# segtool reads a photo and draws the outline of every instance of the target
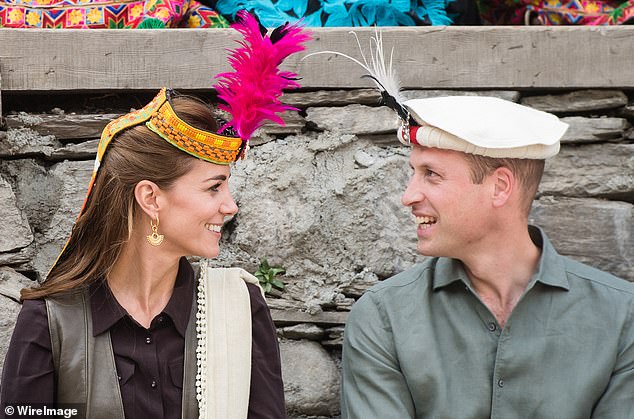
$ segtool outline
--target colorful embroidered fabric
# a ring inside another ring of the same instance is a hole
[[[294,0],[205,0],[205,2],[231,21],[235,19],[236,13],[240,10],[246,10],[257,16],[265,27],[275,27],[287,22],[295,22],[301,19],[303,25],[315,27],[352,26],[404,26],[427,25],[478,24],[479,20],[475,0],[306,0],[302,1]]]
[[[15,28],[50,28],[97,29],[130,29],[144,26],[144,22],[152,21],[168,27],[210,28],[229,27],[228,21],[210,7],[205,6],[194,0],[6,0],[0,0],[0,27]]]
[[[634,0],[622,1],[585,1],[575,0],[567,1],[545,0],[495,0],[489,1],[479,0],[478,4],[482,20],[486,24],[506,24],[517,25],[524,24],[547,25],[616,25],[634,22]]]

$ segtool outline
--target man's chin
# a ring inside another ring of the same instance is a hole
[[[419,240],[417,245],[417,249],[418,253],[424,256],[429,257],[437,257],[444,256],[438,252],[438,250],[433,248],[429,242],[430,241],[423,241]]]

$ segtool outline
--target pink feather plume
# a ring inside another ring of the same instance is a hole
[[[311,39],[309,34],[296,24],[287,24],[278,28],[269,36],[260,32],[260,25],[256,18],[242,10],[238,14],[239,20],[231,26],[243,35],[243,39],[237,42],[242,46],[231,51],[229,62],[234,71],[219,74],[215,77],[219,79],[215,86],[219,98],[226,103],[218,106],[232,115],[232,119],[221,127],[219,133],[231,127],[241,138],[247,140],[267,119],[284,126],[284,122],[278,114],[287,110],[296,110],[296,108],[282,104],[279,99],[285,89],[298,88],[297,74],[287,71],[280,71],[278,67],[287,56],[305,49],[303,43]]]

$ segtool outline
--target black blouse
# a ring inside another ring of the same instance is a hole
[[[181,418],[185,333],[190,315],[195,283],[192,269],[186,259],[182,257],[172,296],[163,311],[153,319],[148,330],[140,325],[121,307],[104,280],[92,286],[90,299],[94,336],[110,330],[112,344],[126,418]],[[45,300],[26,300],[22,306],[5,360],[0,391],[0,405],[13,403],[54,405],[56,394],[51,344]],[[249,418],[286,419],[279,350],[275,329],[267,305],[256,285],[247,284],[251,301],[252,327],[252,356]],[[0,418],[4,418],[4,409],[0,409]]]

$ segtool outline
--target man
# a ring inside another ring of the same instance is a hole
[[[410,208],[417,225],[418,251],[430,259],[371,288],[354,306],[346,326],[343,353],[342,418],[349,419],[470,418],[528,419],[634,418],[634,284],[557,254],[542,229],[528,225],[528,214],[544,168],[544,160],[558,153],[560,139],[567,127],[553,115],[499,99],[478,97],[449,97],[406,101],[405,107],[414,126],[404,125],[398,136],[413,144],[410,161],[413,173],[401,201]]]

